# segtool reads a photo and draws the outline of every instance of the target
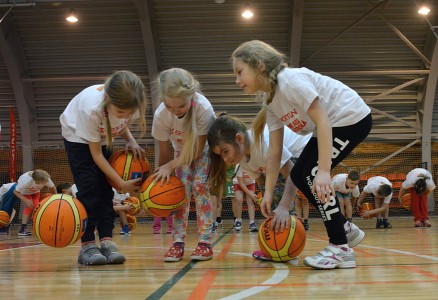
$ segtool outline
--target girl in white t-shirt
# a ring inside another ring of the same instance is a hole
[[[428,214],[428,206],[427,204],[428,196],[436,187],[431,175],[430,172],[425,169],[421,168],[415,168],[408,173],[405,180],[402,184],[402,186],[399,192],[399,201],[401,204],[403,195],[407,192],[409,192],[411,196],[411,207],[414,217],[414,227],[431,227],[431,225]]]
[[[147,104],[144,85],[139,77],[130,71],[117,71],[108,78],[104,85],[96,85],[86,88],[72,99],[60,117],[64,142],[75,184],[79,190],[77,197],[85,206],[88,216],[88,223],[84,234],[81,239],[82,247],[79,255],[78,262],[85,265],[117,264],[125,262],[125,257],[118,251],[116,246],[112,241],[115,216],[112,201],[114,193],[108,179],[112,182],[124,193],[131,193],[139,189],[141,178],[125,181],[120,177],[107,161],[112,151],[113,137],[120,136],[126,141],[125,149],[132,151],[136,159],[143,159],[145,152],[138,144],[132,135],[129,126],[134,120],[138,119],[142,136],[146,129],[145,113]],[[95,242],[95,229],[97,229],[100,242],[100,249]]]
[[[254,121],[254,133],[257,145],[260,141],[265,123],[268,125],[270,133],[269,149],[267,159],[266,186],[261,208],[264,217],[270,217],[272,212],[271,207],[275,182],[279,172],[282,140],[285,125],[299,135],[314,134],[298,159],[291,174],[292,181],[320,213],[326,227],[329,238],[329,245],[315,256],[304,258],[304,264],[317,269],[352,268],[356,267],[354,251],[349,247],[357,245],[365,235],[357,227],[353,228],[355,237],[348,239],[343,228],[351,231],[350,224],[340,212],[339,204],[330,186],[331,180],[330,171],[350,153],[370,132],[372,124],[370,109],[355,91],[335,79],[319,74],[305,68],[289,68],[284,55],[268,44],[256,40],[243,43],[232,54],[233,69],[236,76],[236,84],[248,94],[257,94],[263,97],[263,107]],[[281,219],[282,226],[289,225],[289,218]]]
[[[226,175],[226,164],[240,164],[239,170],[247,173],[249,177],[255,179],[259,187],[263,190],[267,166],[268,157],[269,133],[267,129],[264,132],[260,146],[255,145],[254,136],[252,130],[247,130],[246,125],[239,119],[226,115],[222,115],[215,120],[210,128],[208,135],[208,142],[210,149],[210,182],[212,186],[218,185],[219,187],[225,185]],[[283,220],[289,218],[289,211],[296,192],[296,186],[293,184],[289,175],[294,165],[291,160],[296,152],[300,152],[310,137],[297,135],[285,127],[285,133],[283,137],[281,155],[281,159],[279,163],[281,173],[286,178],[285,183],[279,181],[276,186],[276,196],[280,199],[277,206],[274,210],[273,220]],[[258,250],[253,253],[253,257],[263,260],[271,259],[265,256]],[[276,222],[276,226],[275,230],[280,231],[284,230],[286,223],[280,222]]]
[[[157,79],[157,85],[158,97],[162,102],[155,111],[153,120],[152,135],[158,142],[159,148],[158,167],[154,176],[157,181],[165,182],[175,172],[176,176],[180,178],[184,184],[187,199],[194,199],[196,206],[199,240],[197,247],[191,255],[191,260],[207,260],[212,258],[213,252],[211,244],[212,240],[212,207],[207,179],[209,166],[208,161],[208,148],[206,142],[208,130],[215,116],[212,106],[206,97],[199,93],[199,82],[188,71],[178,68],[171,68],[160,73]],[[190,207],[190,200],[174,214],[173,244],[164,257],[165,262],[174,262],[182,260],[184,253],[184,241],[186,236],[188,219]],[[175,155],[172,159],[172,147]]]

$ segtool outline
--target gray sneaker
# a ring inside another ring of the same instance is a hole
[[[92,243],[82,246],[82,247],[80,251],[78,259],[78,263],[85,265],[102,265],[107,264],[107,258],[101,254],[96,244]]]
[[[358,226],[357,226],[353,223],[347,221],[349,229],[346,230],[346,235],[349,247],[352,248],[356,246],[364,239],[365,235],[365,233],[361,230],[360,230]]]
[[[102,255],[106,257],[108,264],[121,264],[125,262],[125,257],[123,254],[119,253],[115,243],[114,242],[110,240],[106,240],[101,243],[100,251]]]

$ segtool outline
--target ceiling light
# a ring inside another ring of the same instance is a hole
[[[246,4],[242,13],[242,17],[248,19],[252,18],[254,15],[254,14],[249,4]]]
[[[77,14],[76,13],[75,9],[70,9],[67,17],[66,18],[67,21],[71,23],[75,23],[78,22]]]
[[[419,8],[418,13],[424,15],[428,15],[429,11],[430,13],[430,8],[424,5]]]

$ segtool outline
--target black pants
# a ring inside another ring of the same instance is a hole
[[[318,200],[317,195],[310,192],[313,185],[313,180],[316,174],[318,165],[318,149],[317,138],[312,137],[305,147],[293,168],[290,176],[293,182],[319,212],[325,224],[330,243],[338,245],[347,243],[344,227],[346,220],[342,214],[339,207],[339,202],[335,195],[331,195],[330,200],[323,204]],[[332,129],[333,142],[332,161],[331,167],[332,169],[350,154],[352,150],[368,136],[372,126],[372,118],[370,113],[369,115],[354,125],[342,127],[337,127]]]
[[[94,162],[88,144],[70,142],[64,139],[64,143],[73,177],[78,190],[76,197],[84,206],[88,215],[88,221],[85,232],[81,239],[83,243],[95,240],[94,230],[97,228],[100,239],[111,237],[113,232],[115,216],[113,208],[113,199],[114,193],[105,175]],[[107,159],[111,155],[106,150],[106,146],[101,149]]]

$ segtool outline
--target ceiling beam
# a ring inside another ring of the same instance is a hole
[[[290,43],[289,47],[290,51],[289,56],[289,65],[292,67],[300,67],[300,53],[302,37],[303,24],[304,4],[304,0],[291,0],[291,18],[290,39]]]

